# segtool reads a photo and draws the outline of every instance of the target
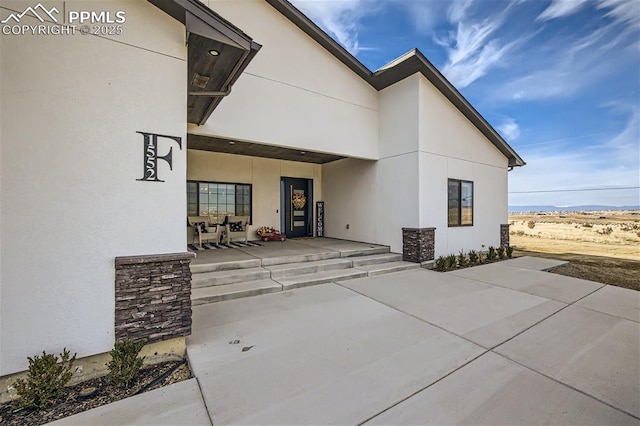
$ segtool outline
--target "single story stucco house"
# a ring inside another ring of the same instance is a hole
[[[434,256],[506,243],[508,170],[525,164],[515,151],[417,49],[375,71],[369,70],[286,0],[221,1],[216,0],[28,1],[3,0],[0,4],[1,113],[0,377],[26,370],[26,358],[44,350],[57,353],[66,345],[85,358],[109,351],[118,335],[114,317],[121,301],[113,289],[139,279],[161,282],[170,300],[172,288],[189,291],[189,251],[193,231],[186,217],[209,213],[220,220],[226,215],[250,215],[251,236],[259,225],[282,229],[289,237],[317,235],[316,203],[324,202],[323,236],[386,245],[400,254],[408,232],[429,240]],[[133,336],[158,343],[182,338],[190,333],[190,301],[182,300],[184,314],[165,332],[144,331]],[[304,194],[307,206],[294,213],[289,205],[294,194]]]

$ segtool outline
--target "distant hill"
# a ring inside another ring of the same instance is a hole
[[[508,209],[510,213],[526,212],[546,212],[561,211],[565,212],[572,211],[601,211],[624,210],[640,210],[640,206],[618,206],[596,205],[566,206],[561,207],[557,206],[533,205],[526,205],[524,206],[509,206]]]

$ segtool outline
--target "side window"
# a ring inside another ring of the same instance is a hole
[[[473,199],[474,197],[473,182],[455,179],[448,179],[448,227],[465,226],[473,226]]]

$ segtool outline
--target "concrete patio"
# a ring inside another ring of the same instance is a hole
[[[571,279],[540,271],[555,265],[538,259],[522,258],[445,274],[421,269],[332,283],[194,307],[194,333],[188,340],[188,356],[201,393],[184,400],[185,392],[192,392],[193,384],[164,388],[163,395],[174,395],[175,401],[163,400],[163,406],[127,400],[102,408],[99,417],[89,412],[64,420],[59,424],[154,424],[155,417],[140,416],[140,411],[165,412],[163,424],[599,424],[640,424],[640,292]],[[105,411],[116,410],[119,415],[107,418]],[[191,407],[189,416],[181,410],[187,403]],[[134,410],[137,416],[120,421]],[[140,396],[155,400],[154,392]]]

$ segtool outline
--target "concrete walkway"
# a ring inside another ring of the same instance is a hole
[[[179,389],[178,384],[163,389],[175,399],[163,401],[161,409],[151,391],[149,401],[108,406],[85,413],[81,421],[73,422],[73,416],[64,424],[204,424],[264,424],[640,424],[640,292],[540,272],[555,264],[531,258],[519,259],[445,274],[421,269],[335,283],[194,307],[194,333],[188,340],[188,355],[203,398],[194,392],[193,380]],[[122,417],[132,408],[139,415],[127,423],[118,423],[105,413],[110,411]],[[147,410],[156,417],[140,416]],[[202,418],[204,406],[210,418]],[[91,416],[100,409],[102,417]]]

